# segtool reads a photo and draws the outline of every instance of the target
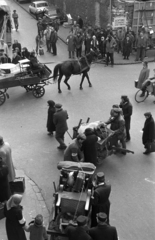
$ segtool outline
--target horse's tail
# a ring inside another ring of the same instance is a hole
[[[54,68],[53,76],[53,80],[56,81],[58,76],[58,73],[60,73],[60,70],[61,64],[57,64]]]

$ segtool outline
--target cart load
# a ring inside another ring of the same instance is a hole
[[[55,193],[53,199],[53,204],[48,229],[48,233],[52,236],[65,236],[65,230],[68,225],[70,221],[76,223],[76,220],[79,215],[84,215],[90,218],[91,208],[90,201],[93,189],[92,179],[94,172],[96,168],[93,164],[89,163],[79,163],[67,161],[65,162],[63,161],[58,163],[58,168],[60,171],[59,185],[56,187],[54,183],[55,189]]]

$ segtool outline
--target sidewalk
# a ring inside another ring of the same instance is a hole
[[[16,172],[16,176],[19,177],[25,177],[26,185],[25,193],[23,195],[23,199],[21,204],[23,207],[23,213],[24,217],[26,220],[27,224],[31,221],[32,221],[34,217],[38,214],[42,214],[44,219],[44,224],[47,228],[49,217],[49,212],[47,208],[44,200],[42,196],[41,191],[35,182],[34,182],[24,174],[24,172],[20,170],[17,170]],[[1,219],[0,222],[0,240],[7,240],[6,232],[5,227],[5,219]],[[29,235],[30,234],[26,233],[27,237],[27,239],[29,239]]]
[[[136,61],[135,63],[135,58],[136,52],[132,53],[129,58],[129,60],[124,60],[121,53],[118,54],[116,51],[114,54],[114,57],[115,65],[121,65],[138,64],[142,62],[140,61]],[[69,34],[70,29],[71,28],[67,27],[60,26],[58,33],[58,37],[66,44],[66,39]],[[148,62],[154,62],[155,60],[155,49],[152,49],[147,51],[147,58]],[[24,10],[28,13],[30,14],[28,9],[29,5],[29,4],[26,3],[20,4],[16,1],[16,5],[17,4]],[[56,13],[55,7],[49,2],[49,13],[53,14]],[[100,60],[98,60],[97,63],[99,63],[103,64],[104,63]],[[35,18],[34,15],[33,17]]]

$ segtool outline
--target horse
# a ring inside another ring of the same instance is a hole
[[[86,77],[88,81],[89,87],[92,87],[92,85],[89,78],[88,73],[90,69],[90,66],[95,57],[99,56],[98,55],[98,50],[93,50],[91,49],[89,53],[79,59],[74,59],[65,61],[56,65],[53,72],[53,80],[56,81],[58,76],[58,93],[60,93],[62,92],[60,88],[60,86],[61,80],[64,74],[65,78],[64,82],[67,86],[69,91],[71,89],[70,84],[69,86],[68,81],[72,74],[73,75],[78,75],[82,74],[82,76],[80,86],[80,90],[84,89],[82,87],[82,85],[85,77]]]

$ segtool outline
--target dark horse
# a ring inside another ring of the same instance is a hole
[[[82,90],[82,84],[84,80],[85,76],[87,78],[89,85],[89,87],[92,87],[92,85],[89,78],[88,73],[90,69],[90,65],[92,62],[94,58],[98,56],[98,50],[94,51],[95,50],[91,50],[87,55],[80,58],[81,59],[73,60],[68,60],[56,65],[54,69],[53,77],[54,81],[56,81],[58,76],[58,92],[61,93],[60,85],[63,74],[65,77],[64,83],[67,85],[69,91],[71,89],[70,84],[69,86],[68,81],[72,74],[75,75],[83,74],[82,75],[82,77],[80,85],[80,89]]]

